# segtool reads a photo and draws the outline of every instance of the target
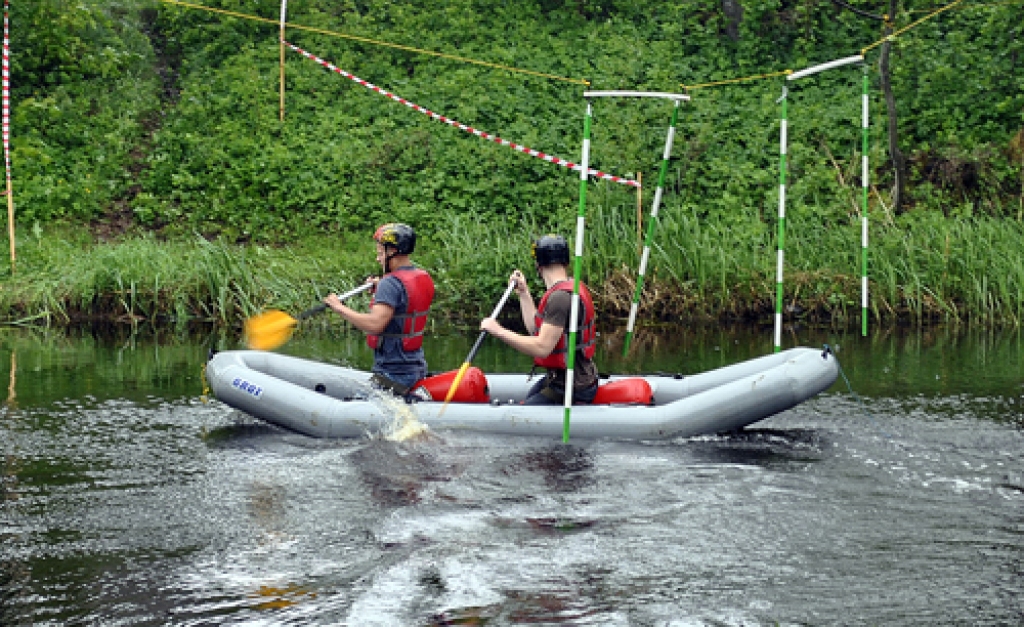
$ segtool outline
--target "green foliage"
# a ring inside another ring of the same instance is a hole
[[[61,219],[86,220],[108,209],[124,196],[130,182],[131,154],[144,134],[143,121],[157,108],[157,83],[153,69],[154,56],[143,31],[139,1],[69,3],[56,0],[12,3],[10,15],[12,90],[12,174],[20,223]]]
[[[139,4],[130,0],[111,2],[97,1],[74,3],[57,0],[36,0],[32,2],[13,2],[9,12],[12,29],[11,45],[16,52],[11,59],[15,95],[26,95],[34,90],[98,79],[110,79],[135,66],[146,57],[146,42],[139,31],[138,18]]]
[[[99,305],[146,317],[170,309],[179,317],[231,319],[273,301],[304,305],[309,291],[289,261],[274,261],[277,280],[259,276],[230,244],[247,244],[258,258],[284,243],[329,241],[338,245],[322,274],[343,277],[355,266],[366,275],[366,237],[375,225],[394,218],[414,224],[428,251],[421,256],[445,287],[468,301],[491,303],[514,266],[529,266],[523,250],[530,237],[553,230],[570,236],[580,196],[580,175],[429,118],[287,50],[285,120],[280,121],[278,1],[203,0],[211,8],[261,17],[261,21],[151,0],[41,0],[11,5],[12,175],[19,228],[130,219],[142,229],[188,245],[165,258],[146,247],[117,249],[122,258],[92,256],[76,297],[65,279],[37,282],[50,311],[69,311]],[[347,72],[460,123],[572,162],[580,160],[585,106],[581,84],[464,63],[453,55],[575,80],[587,79],[593,89],[683,90],[693,98],[682,105],[653,252],[651,285],[671,285],[684,304],[710,312],[740,299],[755,311],[771,298],[772,269],[779,186],[779,95],[787,91],[787,256],[804,296],[838,316],[855,315],[857,274],[857,262],[861,143],[861,67],[852,66],[793,82],[774,77],[709,86],[705,83],[797,70],[856,53],[882,36],[880,23],[831,3],[788,0],[741,2],[742,13],[725,14],[720,0],[648,3],[637,0],[291,0],[287,38]],[[1019,267],[1005,267],[1006,277],[985,281],[984,262],[954,263],[909,251],[939,241],[992,237],[1000,254],[1012,258],[1024,204],[1024,53],[1019,3],[956,6],[895,39],[891,62],[902,150],[908,156],[910,213],[892,222],[876,253],[884,305],[922,318],[935,309],[957,318],[965,305],[1020,320]],[[644,211],[649,211],[672,110],[665,99],[595,99],[591,166],[613,174],[644,177]],[[612,283],[635,266],[636,192],[629,187],[599,180],[588,187],[588,277]],[[887,120],[874,47],[869,53],[871,214],[889,217]],[[200,284],[175,283],[185,296],[168,307],[169,266],[184,254],[203,270]],[[902,27],[936,9],[931,2],[904,0],[894,20]],[[39,264],[53,273],[76,258],[70,248]],[[429,55],[374,43],[387,42],[446,54]],[[857,1],[852,6],[874,14],[879,4]],[[37,299],[7,291],[8,304]]]
[[[258,21],[148,0],[41,0],[12,4],[13,176],[19,224],[98,221],[124,215],[164,237],[278,244],[315,237],[365,232],[384,220],[403,219],[440,248],[474,253],[439,262],[459,289],[486,301],[502,281],[480,284],[476,274],[515,262],[511,249],[495,255],[474,250],[480,224],[512,240],[536,226],[569,233],[580,194],[578,174],[466,133],[365,88],[290,51],[286,52],[285,120],[279,120],[278,0],[204,0],[206,7],[263,18]],[[289,23],[356,36],[358,41],[291,26],[286,38],[354,75],[440,114],[518,144],[573,161],[580,159],[584,106],[582,85],[374,44],[381,41],[577,80],[586,79],[592,88],[679,91],[686,84],[693,99],[682,107],[664,193],[665,231],[708,245],[734,233],[753,242],[741,259],[760,257],[777,223],[780,95],[788,87],[787,212],[823,233],[847,227],[859,213],[861,68],[854,65],[791,83],[777,77],[695,88],[705,83],[799,69],[856,53],[880,38],[880,23],[826,2],[751,0],[742,2],[742,13],[726,14],[719,0],[643,3],[638,0],[411,0],[291,0]],[[912,210],[944,218],[1019,218],[1024,164],[1018,138],[1024,126],[1024,42],[1018,4],[956,7],[898,37],[890,63],[904,149],[911,165]],[[614,175],[643,175],[645,208],[653,196],[672,107],[666,100],[595,100],[591,165]],[[661,242],[656,252],[667,275],[700,291],[740,279],[740,265],[693,258],[677,245]],[[868,52],[871,124],[872,213],[889,201],[885,106],[879,90],[878,47]],[[609,235],[631,228],[636,191],[601,181],[590,186],[589,208]],[[934,10],[932,2],[903,0],[895,22],[902,27]],[[878,14],[882,4],[857,0],[855,8]]]

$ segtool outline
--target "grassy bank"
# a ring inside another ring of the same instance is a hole
[[[99,0],[80,4],[45,0],[12,3],[11,146],[18,233],[18,272],[0,259],[0,322],[65,324],[98,320],[175,326],[202,320],[230,328],[264,307],[300,312],[329,292],[349,289],[375,270],[368,232],[385,219],[410,222],[422,237],[417,258],[439,283],[436,321],[474,322],[492,308],[512,267],[530,268],[528,242],[553,224],[570,236],[579,192],[577,174],[458,130],[287,52],[286,117],[281,119],[278,7],[272,3],[209,0],[190,6],[144,0]],[[808,67],[878,41],[880,23],[834,3],[723,2],[648,3],[631,0],[598,3],[473,1],[419,2],[306,0],[288,8],[289,41],[411,102],[520,145],[574,160],[581,150],[583,79],[596,90],[688,91],[693,98],[681,111],[641,311],[642,321],[769,321],[775,309],[780,110],[781,70]],[[1021,265],[1024,141],[1019,7],[1010,4],[960,5],[922,22],[935,3],[907,0],[888,18],[901,30],[882,69],[880,46],[869,51],[863,68],[844,67],[789,86],[786,151],[787,217],[785,283],[787,318],[857,324],[861,308],[860,184],[866,156],[871,195],[871,317],[877,322],[951,320],[990,325],[1021,324],[1024,286]],[[593,286],[604,321],[625,317],[635,290],[639,251],[635,188],[594,182],[588,196],[585,279]],[[666,103],[599,100],[594,109],[592,165],[610,173],[644,180],[643,198],[649,204],[669,117]],[[889,116],[906,161],[906,196],[897,208]],[[868,145],[862,138],[864,77],[868,92]]]
[[[0,263],[0,318],[4,323],[72,324],[90,320],[171,325],[202,320],[233,326],[265,307],[301,312],[329,292],[347,290],[375,271],[369,232],[305,239],[286,246],[234,245],[195,237],[165,242],[142,234],[99,244],[84,228],[29,231],[18,239],[16,272],[12,275],[7,255]],[[1024,319],[1024,227],[1020,222],[988,219],[946,219],[911,213],[896,220],[882,218],[872,223],[869,272],[871,281],[870,317],[876,322],[960,321],[992,326],[1019,325]],[[759,219],[701,219],[683,212],[665,212],[658,223],[640,313],[641,321],[769,321],[775,306],[776,256],[774,223]],[[471,323],[491,310],[512,268],[530,269],[529,240],[550,228],[527,216],[499,223],[464,213],[440,223],[414,224],[420,236],[415,260],[432,272],[438,287],[434,322]],[[793,216],[787,218],[785,284],[787,318],[847,324],[860,319],[861,242],[859,221],[827,225]],[[588,215],[583,278],[592,286],[602,318],[624,318],[633,297],[640,244],[635,217],[629,211],[595,207]],[[572,213],[568,209],[558,223],[571,225]]]

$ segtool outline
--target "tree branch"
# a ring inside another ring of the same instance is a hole
[[[832,3],[842,8],[849,10],[854,13],[864,17],[866,17],[880,21],[885,21],[885,16],[874,14],[854,7],[840,0],[831,0]]]

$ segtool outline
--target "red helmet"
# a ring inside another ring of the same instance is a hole
[[[399,255],[406,255],[410,254],[414,251],[416,239],[415,231],[410,226],[400,223],[388,223],[378,227],[372,238],[386,248],[390,247],[394,248]]]

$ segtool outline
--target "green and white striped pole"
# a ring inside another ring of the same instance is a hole
[[[673,101],[674,106],[664,148],[663,157],[652,207],[651,218],[648,222],[633,300],[627,325],[627,332],[622,355],[627,355],[631,344],[647,265],[649,261],[651,240],[654,232],[663,195],[664,183],[673,146],[680,102],[690,100],[689,95],[663,92],[654,92],[614,90],[612,91],[586,91],[584,97],[615,98],[651,98],[668,99]]]
[[[777,233],[777,268],[776,291],[776,307],[774,325],[774,352],[779,352],[781,348],[782,331],[783,287],[785,236],[786,166],[787,144],[787,115],[788,89],[784,86],[780,99],[781,105],[780,134],[780,166],[779,189],[779,203]]]
[[[787,91],[784,87],[781,99],[782,109],[780,132],[780,202],[779,211],[776,303],[775,326],[775,340],[774,351],[779,352],[781,348],[783,297],[783,281],[785,218],[786,149],[787,135]],[[786,78],[787,82],[853,63],[863,62],[863,55],[855,55],[810,67],[788,74]]]
[[[628,353],[632,339],[647,266],[650,254],[650,248],[663,194],[665,179],[672,150],[678,117],[680,99],[675,99],[670,125],[667,133],[663,157],[660,169],[650,217],[648,221],[633,300],[630,309],[623,351],[624,358]]]
[[[868,235],[869,218],[868,209],[869,187],[869,85],[868,66],[864,64],[863,71],[862,119],[862,250],[862,337],[868,337],[868,300],[869,296],[868,275]]]
[[[665,154],[656,195],[649,232],[656,216],[661,197],[664,178],[673,140],[679,101],[688,100],[690,96],[659,92],[615,91],[584,91],[584,97],[587,101],[582,152],[580,168],[580,199],[577,222],[575,246],[574,283],[569,325],[569,336],[564,403],[563,442],[568,442],[570,430],[572,398],[577,337],[577,327],[579,308],[579,294],[585,226],[586,196],[590,151],[592,111],[591,98],[647,97],[672,99],[677,107],[674,111],[666,144]]]
[[[567,364],[565,384],[563,430],[563,443],[568,443],[569,440],[573,391],[575,357],[578,331],[577,322],[580,304],[579,294],[585,226],[586,197],[591,134],[592,104],[588,98],[586,105],[582,151],[580,167],[580,199],[577,218],[575,241],[575,251],[573,277],[574,276],[569,325],[569,340],[567,350]]]

